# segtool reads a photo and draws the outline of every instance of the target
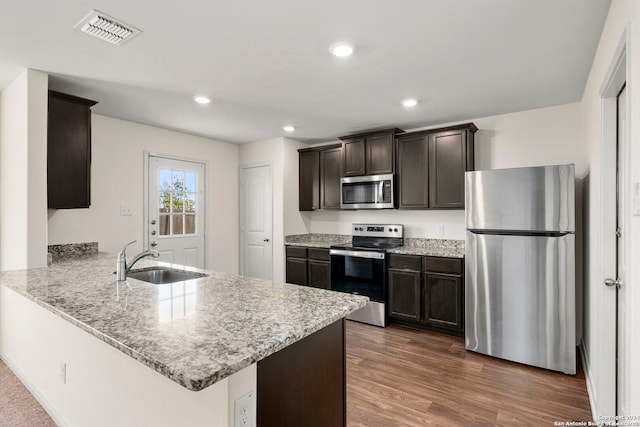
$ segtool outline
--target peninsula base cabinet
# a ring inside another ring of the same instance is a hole
[[[294,284],[311,286],[317,288],[330,289],[331,273],[331,269],[329,249],[312,247],[286,246],[286,282]]]
[[[342,319],[262,360],[257,363],[257,426],[297,427],[302,426],[311,427],[346,426],[345,321]]]
[[[414,326],[456,336],[464,336],[464,296],[463,259],[424,256],[391,254],[389,258],[388,281],[389,305],[389,316],[393,321],[410,326]]]

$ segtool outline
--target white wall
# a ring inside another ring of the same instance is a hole
[[[4,270],[41,267],[46,266],[47,224],[46,218],[47,198],[47,154],[47,132],[48,78],[47,74],[32,70],[26,70],[0,94],[0,269]]]
[[[576,163],[576,177],[584,177],[587,164],[586,144],[580,139],[580,104],[564,105],[463,121],[475,123],[479,130],[475,135],[475,170],[569,163]],[[341,211],[311,212],[303,214],[308,224],[308,231],[314,233],[327,233],[350,234],[350,224],[354,222],[366,222],[399,223],[406,225],[405,232],[407,237],[458,239],[464,240],[464,212],[459,210],[417,211],[399,210],[385,211]],[[444,235],[438,235],[437,230],[444,224]],[[431,128],[448,126],[453,124],[443,124]],[[406,130],[411,132],[428,128]]]
[[[607,74],[626,27],[629,29],[630,39],[627,48],[627,88],[629,100],[629,130],[628,140],[631,145],[630,156],[627,160],[632,169],[626,180],[628,184],[640,182],[640,143],[640,130],[638,115],[640,100],[640,87],[637,83],[637,77],[640,70],[640,4],[634,0],[613,0],[583,96],[581,120],[584,129],[585,142],[589,145],[588,208],[588,234],[585,238],[587,257],[585,264],[587,268],[587,278],[585,292],[585,321],[584,344],[587,361],[586,372],[592,400],[595,406],[593,411],[598,415],[612,415],[615,403],[611,390],[616,369],[606,361],[605,353],[611,349],[607,343],[614,332],[615,318],[605,306],[613,297],[611,291],[603,286],[604,275],[601,261],[604,256],[603,242],[610,237],[602,235],[603,192],[612,191],[602,187],[603,172],[601,163],[606,149],[603,145],[602,106],[599,90],[607,78]],[[622,214],[627,216],[630,223],[630,229],[625,231],[630,241],[628,273],[626,280],[628,315],[626,321],[628,326],[626,336],[619,337],[629,346],[629,375],[630,385],[627,414],[640,414],[640,367],[637,362],[637,356],[640,352],[640,302],[640,266],[637,261],[640,257],[640,217],[634,215],[628,210]],[[631,202],[632,187],[628,185],[622,189],[622,195]]]
[[[238,221],[238,197],[239,187],[237,178],[239,159],[239,149],[237,145],[93,114],[92,119],[92,203],[89,209],[49,210],[49,244],[58,244],[97,241],[101,251],[116,252],[126,243],[134,239],[139,241],[131,248],[130,254],[142,250],[143,231],[143,152],[147,151],[207,162],[207,186],[208,208],[206,221],[207,245],[207,269],[237,273],[239,264]],[[132,206],[133,216],[120,216],[120,206],[124,204]]]

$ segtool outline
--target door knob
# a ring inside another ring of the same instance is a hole
[[[265,238],[264,237],[263,242],[268,242],[271,240],[269,238]]]
[[[604,280],[604,284],[609,287],[613,287],[620,288],[622,282],[619,278],[615,279],[608,278]]]
[[[156,247],[158,245],[157,241],[153,241],[155,242],[150,243],[151,248],[152,247]]]

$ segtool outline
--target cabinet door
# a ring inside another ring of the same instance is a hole
[[[301,285],[308,285],[307,274],[307,260],[299,258],[286,258],[286,282],[289,283]]]
[[[91,134],[91,114],[90,107],[97,102],[49,91],[47,168],[48,208],[88,208],[90,204]]]
[[[342,175],[342,148],[338,147],[332,149],[320,150],[320,209],[340,209],[340,179]]]
[[[330,262],[326,261],[313,260],[309,259],[308,262],[308,285],[313,287],[325,289],[330,289],[331,273]]]
[[[394,172],[394,151],[393,149],[394,135],[390,133],[391,134],[374,135],[366,138],[366,174],[369,175],[390,174]]]
[[[312,211],[318,209],[319,203],[319,155],[318,151],[301,151],[299,154],[299,211]]]
[[[428,161],[429,157],[428,142],[428,137],[424,135],[399,137],[397,146],[398,152],[398,196],[399,200],[398,207],[401,209],[425,209],[429,207],[429,190]]]
[[[344,176],[356,176],[365,175],[366,172],[365,167],[365,141],[364,137],[346,140],[343,142],[344,158]]]
[[[388,275],[389,309],[389,316],[396,319],[416,321],[420,321],[420,295],[421,273],[417,271],[388,268]]]
[[[463,294],[462,277],[458,275],[454,275],[426,272],[425,277],[424,316],[424,323],[430,325],[457,331],[463,331]]]
[[[467,168],[467,130],[456,130],[447,132],[436,133],[429,136],[429,184],[430,208],[444,208],[449,209],[464,208],[464,173]]]

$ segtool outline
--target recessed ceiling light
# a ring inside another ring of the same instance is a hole
[[[403,106],[408,108],[416,106],[418,102],[416,99],[406,99],[402,101],[402,104]]]
[[[329,49],[332,54],[339,57],[345,57],[349,56],[354,52],[355,48],[353,44],[346,42],[338,42],[331,45]]]
[[[194,101],[200,104],[208,104],[211,102],[210,98],[200,95],[194,97]]]
[[[293,132],[296,128],[294,126],[290,125],[286,125],[285,127],[284,125],[282,129],[287,132]]]

